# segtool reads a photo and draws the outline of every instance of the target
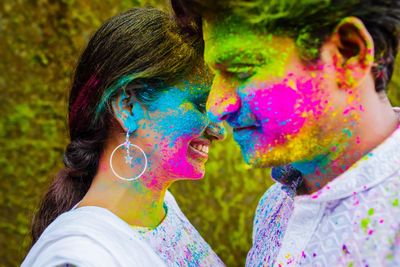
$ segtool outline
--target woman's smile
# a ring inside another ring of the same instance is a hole
[[[203,161],[208,159],[209,148],[211,144],[211,141],[207,139],[203,138],[195,138],[189,143],[188,156],[191,158],[198,159]]]

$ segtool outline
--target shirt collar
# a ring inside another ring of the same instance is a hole
[[[295,196],[295,200],[302,201],[307,201],[324,202],[344,198],[368,189],[380,183],[392,175],[400,169],[400,126],[387,139],[373,150],[358,161],[348,170],[326,185],[320,190],[310,195]],[[398,108],[393,109],[400,115],[400,109]]]

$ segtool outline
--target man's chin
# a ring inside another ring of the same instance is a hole
[[[244,159],[247,164],[254,168],[269,168],[284,165],[280,162],[282,161],[275,160],[272,158],[266,158],[263,156],[261,157],[254,154],[244,153],[242,153]]]
[[[245,162],[252,167],[257,168],[268,168],[277,167],[289,164],[292,162],[292,158],[290,157],[290,153],[283,153],[278,149],[270,149],[266,151],[258,151],[241,149],[242,155]]]

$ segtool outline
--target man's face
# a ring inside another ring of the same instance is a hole
[[[294,39],[268,34],[232,18],[223,21],[204,23],[205,60],[215,73],[215,77],[207,104],[209,115],[213,120],[226,120],[233,129],[234,138],[241,148],[243,156],[249,164],[261,166],[275,166],[303,160],[312,159],[334,148],[339,144],[345,143],[346,134],[343,132],[346,127],[342,117],[344,110],[349,107],[346,103],[347,94],[338,92],[333,64],[319,60],[314,63],[306,64],[301,61]]]

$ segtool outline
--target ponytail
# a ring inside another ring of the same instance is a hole
[[[56,177],[50,186],[48,191],[45,195],[41,202],[38,210],[33,219],[31,234],[32,238],[32,245],[35,243],[47,226],[57,218],[61,214],[69,210],[84,197],[90,186],[97,169],[100,156],[101,149],[105,136],[97,136],[97,138],[83,141],[81,140],[73,141],[68,145],[64,154],[64,160],[65,168],[59,171]],[[99,131],[100,134],[105,131]]]

